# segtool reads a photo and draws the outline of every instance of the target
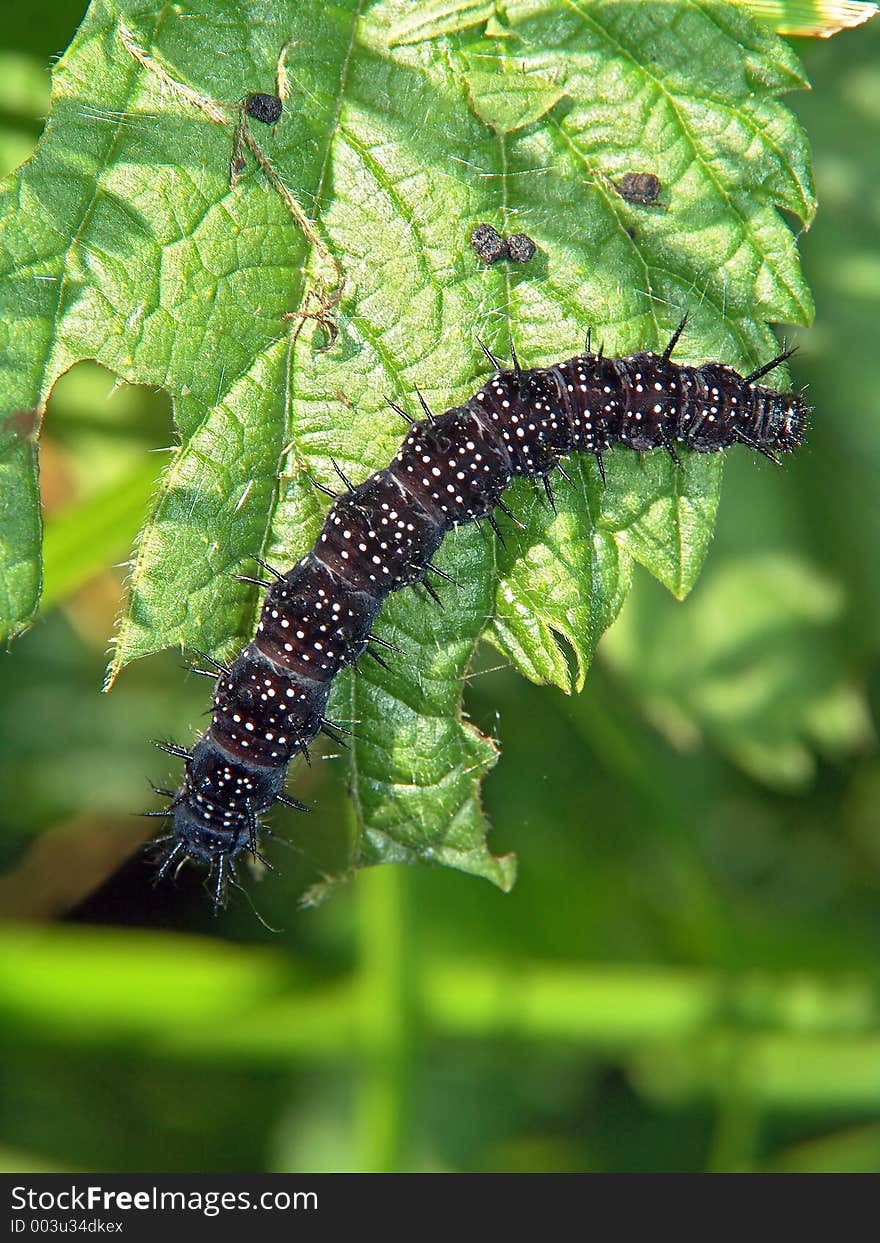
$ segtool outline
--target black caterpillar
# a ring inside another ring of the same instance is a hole
[[[267,590],[256,636],[227,669],[217,665],[211,725],[190,751],[170,744],[159,744],[185,760],[185,778],[168,808],[147,815],[171,817],[173,824],[157,880],[185,858],[206,866],[214,879],[214,910],[224,903],[228,880],[236,881],[235,858],[244,851],[259,859],[260,816],[278,802],[299,810],[304,806],[282,793],[288,765],[297,752],[308,757],[308,744],[322,730],[340,741],[324,714],[333,678],[374,644],[389,647],[371,631],[385,597],[402,587],[422,583],[435,595],[425,576],[445,535],[454,525],[485,519],[500,536],[493,514],[514,475],[541,479],[552,504],[549,476],[573,450],[593,454],[604,482],[603,454],[617,444],[642,452],[663,447],[677,463],[676,443],[699,452],[717,452],[739,442],[771,458],[793,450],[802,442],[807,410],[800,395],[774,391],[754,383],[790,356],[789,350],[744,378],[721,362],[679,367],[670,357],[685,324],[683,320],[663,354],[643,352],[615,359],[588,351],[550,368],[501,370],[496,359],[485,350],[497,371],[466,404],[434,417],[422,400],[426,418],[416,421],[394,407],[411,426],[393,462],[355,487],[341,476],[346,489],[334,499],[314,548],[285,575],[261,563],[274,580],[249,579]]]

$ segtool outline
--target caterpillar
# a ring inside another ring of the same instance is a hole
[[[190,750],[167,742],[158,744],[184,761],[184,779],[166,809],[144,814],[171,819],[156,880],[187,859],[208,869],[215,912],[225,903],[228,882],[236,880],[236,859],[244,853],[262,861],[260,836],[272,836],[260,819],[276,802],[303,811],[303,804],[283,793],[288,764],[322,731],[341,741],[325,711],[333,678],[368,650],[382,662],[378,648],[391,646],[372,632],[382,604],[390,593],[418,583],[436,595],[426,576],[435,554],[452,526],[484,520],[501,536],[493,511],[509,512],[500,498],[516,475],[541,481],[552,505],[551,473],[558,471],[568,481],[561,460],[574,451],[592,454],[605,481],[604,453],[619,445],[640,452],[663,449],[679,464],[676,444],[701,453],[719,452],[739,442],[775,461],[802,443],[808,410],[799,393],[774,391],[756,382],[791,356],[787,350],[745,377],[721,362],[685,367],[670,358],[688,320],[685,316],[663,353],[642,352],[615,358],[592,352],[588,336],[585,352],[548,368],[523,369],[515,357],[508,370],[483,346],[495,371],[472,398],[436,417],[420,396],[425,417],[417,421],[393,405],[410,426],[392,463],[355,486],[337,468],[343,487],[338,494],[318,485],[333,501],[314,547],[285,573],[260,562],[270,579],[243,577],[266,591],[256,635],[227,668],[213,662],[212,723]]]

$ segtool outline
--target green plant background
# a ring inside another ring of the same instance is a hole
[[[167,403],[152,391],[112,388],[107,372],[80,365],[57,385],[43,445],[47,571],[44,615],[0,664],[0,772],[2,837],[0,1015],[3,1166],[9,1169],[434,1169],[467,1170],[876,1169],[880,1163],[880,1043],[877,969],[880,775],[871,724],[877,702],[880,418],[875,340],[878,299],[880,32],[870,27],[822,45],[799,43],[815,93],[789,98],[812,138],[821,211],[801,250],[818,309],[792,372],[817,409],[807,449],[781,473],[731,454],[711,557],[691,598],[679,605],[642,572],[579,697],[530,686],[486,651],[472,671],[466,699],[474,723],[502,741],[503,759],[484,783],[494,853],[518,852],[521,877],[510,896],[452,872],[386,867],[361,874],[315,911],[297,912],[296,898],[345,858],[353,828],[338,763],[301,773],[297,789],[320,809],[299,821],[283,874],[250,885],[272,934],[239,902],[214,921],[192,875],[157,900],[136,847],[142,826],[126,814],[153,761],[143,739],[173,732],[204,709],[204,683],[184,676],[173,652],[131,666],[108,698],[98,692],[122,577],[105,566],[126,556],[161,459],[145,452],[171,442]],[[9,169],[30,153],[47,100],[46,55],[64,48],[81,14],[78,5],[56,3],[37,31],[23,14],[6,23],[0,86],[0,161]],[[96,495],[120,517],[117,531],[89,526]]]

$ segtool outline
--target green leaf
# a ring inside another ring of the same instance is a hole
[[[354,859],[357,864],[416,861],[446,864],[489,879],[506,891],[514,884],[515,861],[511,855],[495,859],[484,848],[485,822],[479,795],[480,781],[496,760],[496,746],[461,717],[461,692],[476,640],[492,603],[492,551],[478,531],[463,529],[452,534],[436,564],[475,585],[470,593],[446,591],[447,603],[442,611],[429,602],[433,615],[426,628],[424,602],[413,592],[394,598],[383,612],[382,634],[406,655],[393,658],[390,672],[365,658],[359,673],[344,675],[335,691],[331,716],[349,720],[356,736],[348,740],[352,754],[351,792],[363,831]]]
[[[717,463],[696,455],[687,456],[681,470],[663,455],[620,455],[604,487],[593,465],[576,464],[571,473],[575,486],[560,492],[559,513],[548,526],[546,514],[534,505],[517,507],[529,517],[522,541],[513,540],[499,558],[500,577],[493,616],[485,635],[533,681],[550,682],[567,691],[581,689],[598,640],[617,615],[630,585],[632,560],[641,562],[680,599],[687,594],[699,571],[711,534],[721,483]],[[572,666],[557,639],[563,639],[574,657]]]
[[[488,62],[499,61],[492,70],[481,70],[482,58],[465,56],[464,62],[471,106],[476,114],[484,123],[497,131],[510,133],[535,123],[564,97],[564,91],[549,79],[539,74],[523,72],[518,63],[508,58],[491,57]]]
[[[50,123],[32,160],[5,185],[0,203],[0,399],[5,415],[0,467],[8,474],[1,505],[5,632],[26,626],[36,604],[39,521],[31,427],[20,411],[43,412],[56,379],[79,359],[94,358],[126,381],[161,387],[170,394],[181,446],[163,475],[139,543],[109,681],[130,661],[175,644],[228,656],[253,630],[257,594],[233,578],[259,555],[287,566],[312,542],[327,504],[308,480],[333,485],[332,458],[357,482],[390,460],[403,430],[383,395],[410,403],[417,386],[438,410],[473,394],[485,367],[476,339],[540,365],[575,353],[588,325],[611,353],[663,346],[686,308],[693,313],[680,358],[719,358],[745,370],[774,351],[768,320],[808,321],[812,310],[783,208],[805,224],[814,212],[806,140],[777,95],[805,83],[793,52],[733,5],[687,1],[660,6],[525,0],[507,5],[378,3],[262,0],[255,12],[198,0],[163,7],[140,0],[96,0],[54,75]],[[462,718],[460,694],[472,650],[483,633],[530,678],[580,688],[599,636],[617,614],[638,561],[680,598],[692,587],[710,541],[722,461],[685,455],[681,472],[661,455],[610,454],[604,490],[592,464],[571,463],[572,485],[557,483],[555,516],[517,488],[510,494],[526,530],[505,526],[506,547],[477,531],[460,532],[442,554],[460,587],[444,587],[445,613],[417,596],[390,602],[383,621],[406,650],[391,674],[377,668],[339,684],[336,709],[358,722],[351,775],[359,817],[353,862],[433,858],[510,884],[510,864],[487,853],[478,785],[495,752]],[[480,220],[533,235],[540,251],[525,268],[479,266],[466,239]],[[626,204],[613,185],[627,171],[655,171],[663,184],[662,207]],[[245,93],[278,89],[285,111],[276,128],[239,122]],[[235,186],[229,182],[232,155],[242,162]]]
[[[35,417],[24,413],[7,415],[3,423],[4,444],[0,450],[0,581],[0,615],[10,619],[10,624],[0,630],[0,641],[14,633],[16,620],[30,617],[38,606],[41,583],[39,490],[36,445],[33,437]]]
[[[705,736],[755,778],[784,789],[800,789],[815,773],[814,744],[830,752],[845,752],[870,741],[867,708],[842,668],[830,636],[843,611],[843,596],[837,586],[791,555],[768,553],[728,562],[707,574],[686,614],[671,610],[653,593],[635,591],[626,611],[606,637],[602,653],[640,699],[649,718],[673,742],[686,750]]]

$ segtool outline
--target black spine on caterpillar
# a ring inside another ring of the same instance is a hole
[[[421,582],[449,528],[486,517],[494,525],[493,512],[514,475],[545,479],[571,451],[593,453],[604,479],[603,454],[618,444],[639,451],[665,449],[676,459],[676,443],[699,452],[717,452],[739,442],[774,459],[801,444],[808,410],[799,394],[780,393],[754,383],[789,355],[785,353],[746,378],[725,365],[680,366],[669,359],[683,323],[663,355],[643,352],[617,359],[587,352],[550,368],[498,370],[465,405],[412,424],[392,463],[334,499],[314,548],[290,571],[269,584],[256,635],[214,685],[212,723],[185,759],[184,781],[165,814],[173,819],[160,878],[179,860],[190,858],[215,873],[214,904],[220,907],[239,853],[259,854],[260,816],[281,800],[288,765],[328,723],[324,715],[333,677],[365,653],[381,603],[392,591]]]

